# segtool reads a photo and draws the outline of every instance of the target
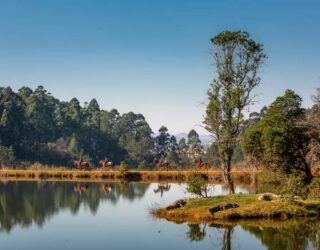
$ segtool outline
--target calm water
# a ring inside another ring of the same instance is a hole
[[[162,185],[162,193],[157,183],[151,184],[131,183],[123,184],[119,183],[99,184],[95,183],[81,184],[59,182],[55,183],[17,182],[0,183],[0,249],[146,249],[280,249],[320,249],[320,223],[316,221],[309,221],[305,220],[273,223],[261,221],[254,222],[247,226],[221,226],[187,223],[177,224],[163,220],[153,219],[148,212],[148,208],[156,203],[163,205],[180,198],[190,196],[185,190],[185,186],[177,184]],[[215,185],[212,191],[213,194],[228,193],[227,189],[220,185]],[[245,188],[237,187],[236,192],[248,192]]]

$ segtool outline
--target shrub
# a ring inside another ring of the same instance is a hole
[[[309,189],[308,198],[313,199],[320,199],[320,177],[314,177],[310,185],[309,184]]]
[[[208,197],[208,195],[207,195],[209,190],[208,187],[208,182],[203,176],[196,174],[197,175],[192,175],[188,178],[187,187],[187,191],[191,193],[195,194],[201,197]]]
[[[128,170],[128,165],[124,162],[126,161],[121,161],[119,168],[120,174],[124,177],[126,174]]]
[[[293,202],[295,197],[295,196],[299,196],[303,198],[306,198],[307,194],[307,186],[305,182],[305,175],[303,174],[300,173],[302,172],[295,171],[294,173],[289,176],[287,181],[282,192],[283,197],[287,199],[291,202]]]
[[[36,162],[34,163],[27,168],[30,170],[41,170],[45,169],[45,166],[39,162]]]

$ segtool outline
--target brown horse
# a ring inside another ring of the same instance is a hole
[[[156,160],[154,161],[154,165],[155,165],[157,169],[166,168],[167,170],[167,172],[170,166],[170,163],[166,160],[162,161]]]
[[[198,160],[194,160],[194,162],[197,166],[198,169],[208,169],[209,167],[209,163],[207,162],[203,162],[201,159],[201,158]]]
[[[84,170],[88,170],[89,168],[89,163],[85,161],[77,161],[77,160],[73,162],[74,166],[75,167],[82,170],[82,169]]]
[[[153,193],[157,193],[159,192],[161,193],[161,197],[162,197],[164,192],[166,192],[170,190],[171,185],[167,184],[166,185],[158,184],[158,185],[157,189],[152,190],[155,192]]]
[[[114,164],[112,164],[114,163],[110,161],[108,162],[104,160],[100,160],[99,163],[99,167],[104,168],[108,168],[113,169]]]

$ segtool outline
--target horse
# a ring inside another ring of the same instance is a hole
[[[110,161],[108,162],[104,160],[100,160],[99,163],[99,167],[104,168],[108,168],[113,169],[114,164],[112,164],[114,163]]]
[[[154,164],[156,167],[156,168],[160,169],[161,168],[166,168],[167,170],[168,171],[170,164],[167,160],[162,161],[156,160],[155,159]]]
[[[153,190],[155,194],[156,193],[160,192],[161,194],[161,198],[163,195],[163,193],[169,191],[171,187],[172,186],[168,184],[164,185],[158,184],[158,188]]]
[[[201,158],[198,160],[194,160],[194,162],[197,166],[198,169],[208,169],[209,167],[209,163],[207,162],[203,162],[201,159]]]
[[[89,168],[89,163],[86,161],[79,161],[77,160],[73,162],[74,166],[75,167],[79,169],[81,169],[88,170]]]

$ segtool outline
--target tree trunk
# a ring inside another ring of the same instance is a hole
[[[226,185],[228,185],[229,190],[230,194],[234,194],[235,193],[234,186],[231,174],[231,159],[230,159],[225,162],[225,164],[223,174],[224,174],[224,178]]]
[[[225,228],[223,237],[222,248],[220,249],[225,250],[231,250],[231,236],[233,229],[233,227],[229,227],[231,226]]]
[[[306,163],[305,166],[305,170],[306,178],[305,180],[306,184],[310,184],[312,180],[312,175],[310,165]]]

